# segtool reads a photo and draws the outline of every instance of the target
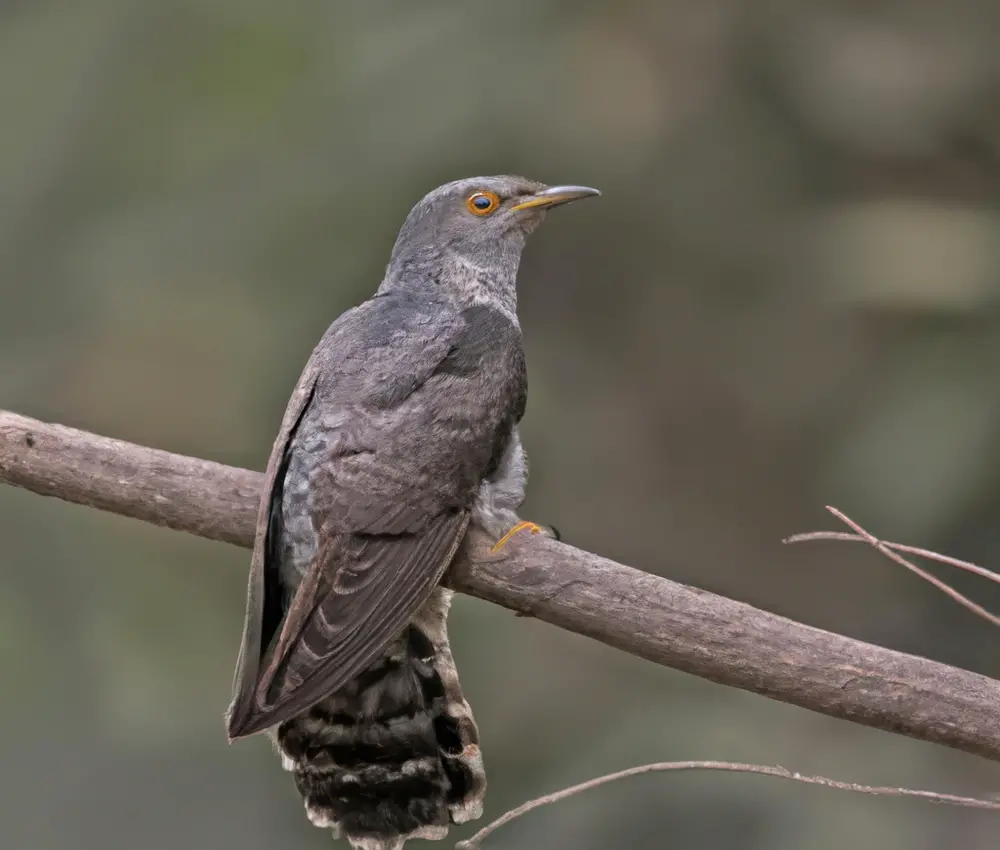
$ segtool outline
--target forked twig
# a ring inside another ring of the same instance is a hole
[[[867,543],[881,553],[933,585],[969,610],[996,626],[1000,626],[1000,618],[959,592],[949,584],[918,566],[898,553],[903,552],[964,570],[1000,584],[1000,575],[985,568],[969,562],[922,548],[880,540],[835,507],[825,506],[828,511],[852,529],[855,533],[823,531],[796,534],[784,539],[783,543],[794,543],[821,540],[835,540]]]
[[[819,776],[804,775],[779,766],[773,766],[713,761],[681,761],[649,764],[635,767],[602,776],[531,800],[507,812],[480,830],[470,838],[456,844],[456,850],[477,850],[484,839],[496,830],[513,820],[537,808],[558,802],[571,796],[622,779],[646,773],[691,770],[711,770],[757,774],[858,793],[880,796],[920,798],[932,802],[966,807],[1000,811],[1000,802],[927,791],[885,786],[869,786],[835,780]]]

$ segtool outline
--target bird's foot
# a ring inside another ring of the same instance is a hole
[[[488,550],[492,554],[496,554],[518,533],[522,531],[529,531],[533,534],[544,533],[547,531],[552,535],[554,528],[550,531],[533,522],[527,521],[522,521],[518,523],[505,534]],[[558,531],[553,534],[558,540]]]

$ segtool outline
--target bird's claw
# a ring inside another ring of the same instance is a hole
[[[491,554],[497,554],[510,540],[510,539],[520,531],[527,530],[534,534],[542,533],[544,530],[541,526],[533,522],[527,521],[521,521],[500,538],[489,550]]]

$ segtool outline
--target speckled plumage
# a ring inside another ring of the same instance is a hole
[[[499,177],[457,181],[432,192],[414,207],[400,231],[384,280],[373,298],[339,316],[317,345],[293,394],[270,459],[251,571],[246,622],[228,724],[231,739],[268,729],[314,823],[344,835],[359,850],[399,850],[408,837],[442,838],[450,824],[480,817],[486,785],[475,722],[459,683],[445,628],[451,593],[438,585],[472,521],[497,538],[518,522],[517,510],[524,497],[528,465],[516,430],[526,404],[527,381],[514,282],[525,238],[544,216],[544,207],[518,211],[514,205],[546,187],[521,178]],[[474,215],[464,202],[471,192],[494,191],[505,203],[488,219]]]

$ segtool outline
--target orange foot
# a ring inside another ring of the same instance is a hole
[[[502,548],[514,535],[523,530],[528,530],[533,534],[537,534],[543,532],[543,528],[534,522],[526,521],[521,521],[506,533],[496,544],[491,547],[490,552],[495,553],[499,552]]]

